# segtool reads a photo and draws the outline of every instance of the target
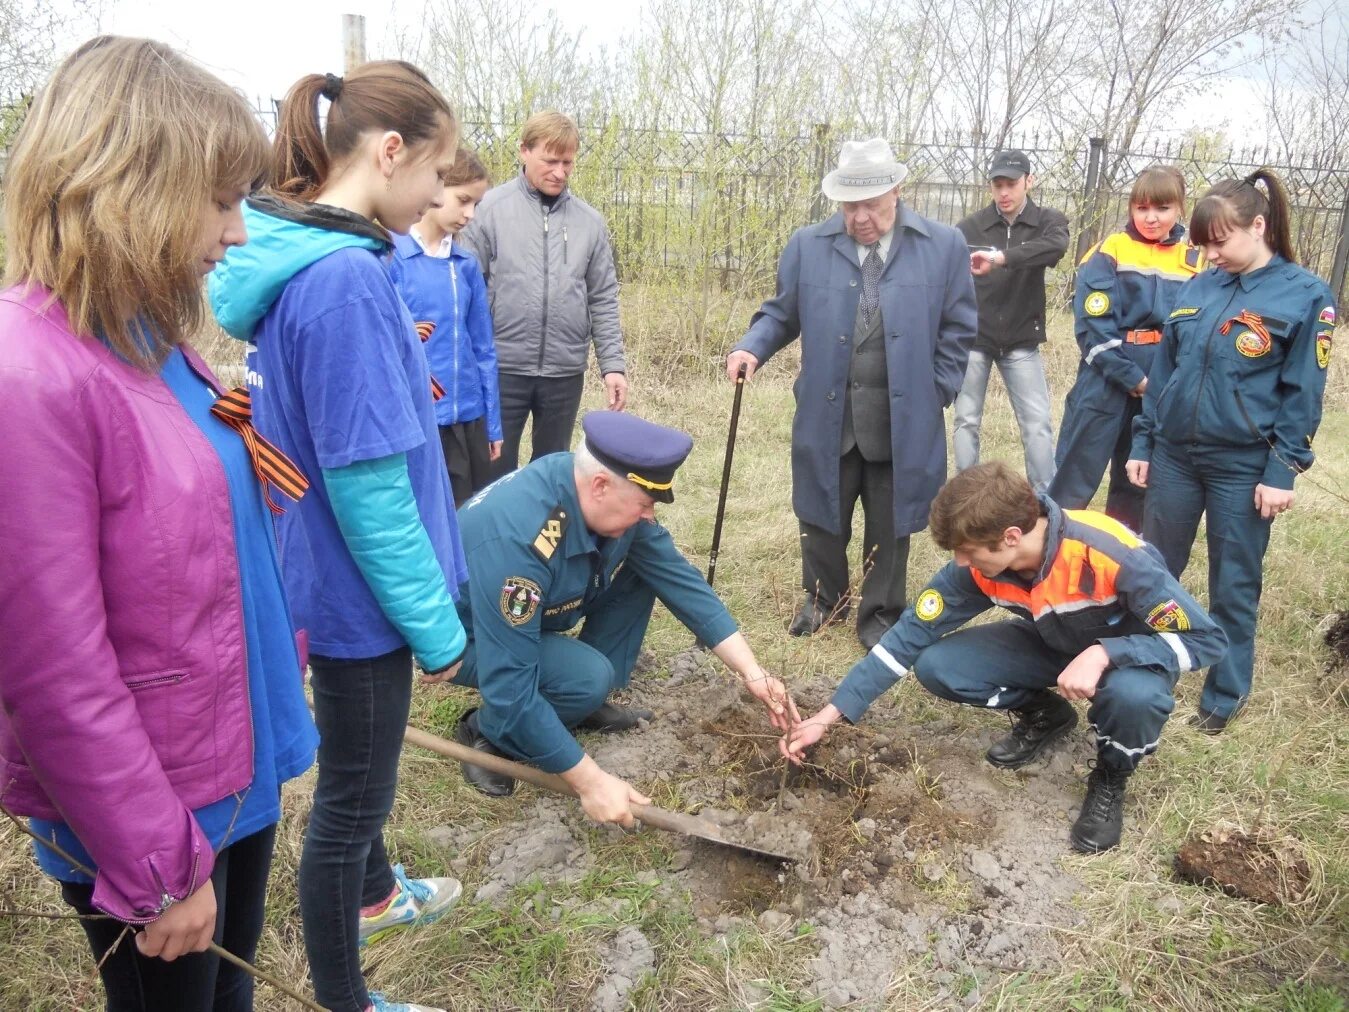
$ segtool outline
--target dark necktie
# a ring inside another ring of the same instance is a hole
[[[878,286],[883,267],[883,262],[879,254],[879,242],[868,244],[868,251],[862,265],[862,291],[859,308],[863,325],[869,327],[873,316],[879,306],[879,293]]]

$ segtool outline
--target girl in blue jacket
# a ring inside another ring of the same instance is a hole
[[[1125,229],[1112,234],[1088,251],[1077,271],[1074,301],[1075,331],[1082,354],[1075,383],[1067,396],[1055,454],[1056,473],[1047,493],[1060,507],[1086,509],[1094,496],[1108,465],[1111,473],[1104,511],[1136,532],[1142,526],[1143,492],[1130,483],[1125,472],[1130,447],[1132,421],[1138,414],[1164,323],[1182,284],[1200,270],[1200,253],[1188,243],[1182,219],[1186,189],[1182,174],[1174,166],[1154,165],[1142,170],[1134,184],[1129,198],[1130,217]]]
[[[466,572],[433,404],[433,381],[412,319],[389,279],[385,263],[395,233],[403,233],[440,202],[457,144],[457,122],[449,105],[420,71],[403,62],[367,63],[346,78],[309,74],[291,89],[279,113],[269,195],[249,200],[244,216],[255,242],[225,260],[210,286],[217,318],[232,335],[251,341],[246,365],[256,425],[310,476],[312,488],[278,523],[283,572],[292,608],[310,636],[313,700],[320,737],[317,784],[299,871],[300,904],[305,942],[318,1002],[336,1012],[422,1009],[366,992],[357,947],[393,930],[442,915],[461,893],[453,878],[411,879],[388,861],[381,831],[393,803],[402,738],[410,706],[414,656],[433,683],[454,675],[467,642],[452,597]],[[326,128],[320,129],[319,99],[326,99]]]
[[[436,417],[457,508],[490,481],[490,462],[499,459],[503,440],[498,393],[497,362],[487,289],[475,256],[453,242],[455,237],[471,220],[491,181],[485,168],[474,152],[460,148],[447,178],[441,206],[429,210],[407,236],[396,236],[390,274],[423,338],[432,373],[442,385],[445,393],[436,403]]]
[[[1193,240],[1202,247],[1211,268],[1184,286],[1170,314],[1134,432],[1128,477],[1148,492],[1142,534],[1162,552],[1171,571],[1178,576],[1186,567],[1201,515],[1207,515],[1210,611],[1229,639],[1228,655],[1209,669],[1198,710],[1190,722],[1205,733],[1218,734],[1245,703],[1252,686],[1257,609],[1262,586],[1262,564],[1273,520],[1294,505],[1294,478],[1313,464],[1312,442],[1319,424],[1336,315],[1332,294],[1325,282],[1296,263],[1290,235],[1290,204],[1281,180],[1266,168],[1241,179],[1219,182],[1196,204],[1191,223]]]

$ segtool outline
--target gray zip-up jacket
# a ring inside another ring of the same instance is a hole
[[[589,343],[593,341],[601,374],[626,372],[617,298],[618,289],[612,249],[604,219],[599,212],[566,189],[549,209],[522,174],[488,191],[473,220],[456,239],[476,255],[488,285],[500,373],[552,377],[576,375],[586,370]]]

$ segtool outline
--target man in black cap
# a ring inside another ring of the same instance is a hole
[[[979,463],[980,431],[987,385],[993,365],[997,364],[1016,416],[1024,450],[1026,475],[1037,492],[1044,492],[1054,475],[1054,447],[1049,392],[1039,347],[1045,340],[1045,269],[1061,261],[1069,242],[1068,220],[1061,212],[1037,205],[1028,195],[1035,182],[1028,156],[1020,150],[1005,150],[994,155],[988,174],[993,203],[957,223],[970,248],[970,260],[978,302],[978,332],[955,408],[953,446],[957,471]]]
[[[574,787],[588,816],[597,821],[632,825],[631,803],[650,803],[624,781],[604,771],[582,749],[570,732],[575,727],[610,732],[627,730],[652,713],[606,703],[609,693],[627,686],[657,597],[726,665],[741,676],[749,692],[766,705],[773,726],[785,732],[798,715],[782,683],[762,670],[732,617],[696,569],[678,552],[668,531],[655,521],[655,502],[672,503],[674,474],[693,446],[689,435],[624,413],[592,411],[582,421],[584,440],[576,452],[547,455],[495,482],[468,502],[458,516],[470,577],[460,589],[458,608],[469,642],[455,683],[478,688],[483,700],[456,728],[456,740],[491,754],[507,755],[560,775]],[[513,779],[465,764],[465,778],[485,795],[504,796],[514,789]],[[579,636],[563,635],[581,622]]]

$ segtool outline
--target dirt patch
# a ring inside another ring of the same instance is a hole
[[[1328,616],[1326,621],[1324,640],[1331,653],[1326,665],[1326,675],[1331,693],[1343,704],[1349,705],[1349,611],[1342,611]]]
[[[1293,841],[1264,835],[1252,835],[1231,827],[1217,827],[1191,837],[1183,844],[1175,859],[1175,871],[1180,878],[1202,885],[1216,887],[1230,895],[1265,904],[1278,905],[1299,900],[1306,894],[1311,875],[1308,864]]]
[[[759,709],[718,665],[697,650],[671,658],[669,678],[638,678],[630,698],[655,712],[655,719],[624,735],[588,735],[582,742],[601,766],[635,782],[661,806],[705,817],[763,847],[803,849],[807,859],[785,866],[689,838],[670,837],[674,859],[659,874],[661,886],[688,895],[702,931],[714,936],[754,926],[771,933],[809,922],[815,951],[806,964],[813,992],[824,1007],[879,1008],[896,970],[926,955],[934,979],[954,1003],[967,998],[995,973],[1053,967],[1061,954],[1055,928],[1077,926],[1080,916],[1070,903],[1080,884],[1059,865],[1068,852],[1067,827],[1082,798],[1081,777],[1094,750],[1084,736],[1067,741],[1049,760],[1013,774],[995,770],[983,761],[983,751],[1007,726],[990,719],[982,732],[959,731],[948,719],[911,727],[896,719],[890,702],[879,701],[863,726],[838,725],[810,756],[810,765],[787,771]],[[477,898],[497,902],[511,886],[533,875],[546,880],[572,877],[593,866],[583,817],[566,801],[542,798],[519,822],[496,828],[490,843]],[[607,975],[595,997],[597,1007],[619,1002],[634,979],[623,960],[606,956]],[[831,679],[796,681],[802,712],[826,700]],[[612,947],[613,954],[646,951],[631,938]]]

